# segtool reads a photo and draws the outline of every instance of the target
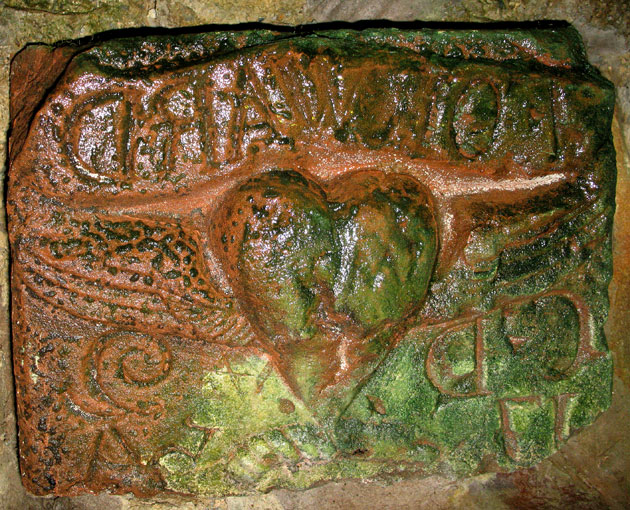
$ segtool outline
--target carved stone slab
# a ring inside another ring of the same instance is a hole
[[[458,476],[530,465],[551,454],[575,431],[589,424],[610,404],[612,368],[602,329],[607,314],[607,286],[611,273],[610,232],[614,206],[615,167],[610,128],[614,98],[612,86],[588,65],[576,31],[563,30],[351,30],[305,33],[250,31],[122,39],[50,53],[60,71],[30,82],[53,85],[30,120],[24,112],[26,88],[14,94],[8,208],[12,252],[13,328],[21,465],[25,487],[37,494],[72,494],[103,489],[147,495],[165,491],[217,495],[263,491],[274,487],[303,488],[321,481],[355,477],[384,479],[439,472]],[[13,68],[14,90],[30,70],[28,57]]]

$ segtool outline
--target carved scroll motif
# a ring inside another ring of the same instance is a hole
[[[572,30],[483,32],[368,30],[288,35],[263,31],[169,36],[99,43],[78,52],[34,115],[22,148],[11,160],[8,195],[12,266],[15,377],[24,484],[34,493],[64,495],[101,490],[149,495],[166,490],[217,496],[281,487],[302,488],[330,479],[385,476],[395,472],[473,472],[492,464],[506,470],[533,464],[558,449],[571,433],[589,424],[610,402],[611,363],[603,335],[610,264],[610,232],[614,198],[614,162],[609,127],[614,101],[612,89],[587,63]]]

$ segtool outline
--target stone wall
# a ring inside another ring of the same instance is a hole
[[[617,106],[613,125],[618,167],[617,202],[614,236],[614,277],[610,287],[611,311],[606,331],[614,358],[616,375],[612,407],[593,426],[574,437],[559,453],[535,467],[506,475],[483,475],[457,481],[439,477],[403,481],[388,487],[357,481],[333,483],[302,492],[276,491],[261,496],[208,501],[165,498],[152,501],[106,495],[50,499],[33,498],[23,490],[19,477],[14,410],[10,342],[8,252],[4,223],[0,229],[0,508],[17,509],[219,508],[224,509],[347,508],[626,508],[630,503],[630,439],[627,425],[630,418],[630,279],[630,155],[630,0],[381,0],[182,0],[5,0],[0,3],[0,116],[3,134],[0,138],[0,158],[6,160],[9,113],[9,67],[12,56],[28,43],[47,43],[89,36],[104,31],[135,27],[173,27],[253,22],[288,24],[375,19],[463,22],[519,21],[545,19],[570,21],[583,36],[591,61],[617,88]]]

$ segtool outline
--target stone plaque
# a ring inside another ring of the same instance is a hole
[[[575,431],[588,425],[610,404],[612,368],[602,329],[607,314],[615,172],[610,126],[614,101],[613,87],[588,64],[578,34],[571,28],[536,30],[380,30],[305,32],[247,31],[132,38],[43,51],[57,64],[41,65],[42,51],[13,65],[13,131],[8,196],[12,265],[14,359],[22,475],[26,488],[39,495],[105,490],[149,495],[164,491],[210,495],[240,494],[279,487],[304,488],[323,481],[355,477],[385,479],[441,473],[456,476],[528,466],[551,454]],[[39,83],[51,87],[30,117],[21,106]],[[23,81],[33,68],[57,70]]]

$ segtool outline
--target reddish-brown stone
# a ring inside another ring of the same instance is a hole
[[[11,96],[10,101],[11,135],[9,139],[9,156],[14,157],[20,150],[26,138],[29,125],[36,108],[42,101],[48,91],[63,72],[71,58],[78,52],[80,48],[71,46],[62,46],[54,49],[44,45],[28,46],[14,57],[11,68]]]
[[[610,132],[613,90],[586,61],[576,33],[565,28],[527,31],[388,30],[327,32],[297,35],[262,31],[187,35],[115,40],[84,48],[34,48],[17,55],[12,70],[12,130],[8,201],[12,264],[14,355],[23,481],[36,494],[73,494],[104,489],[145,495],[163,491],[224,495],[281,487],[306,487],[320,481],[348,477],[384,477],[445,471],[460,474],[530,465],[553,452],[572,432],[589,424],[610,402],[611,365],[602,330],[607,311],[606,290],[610,274],[610,233],[614,199],[614,163]]]

